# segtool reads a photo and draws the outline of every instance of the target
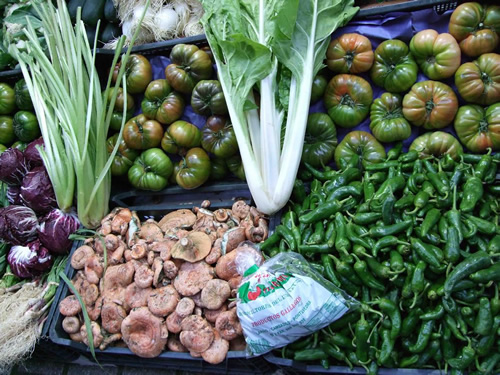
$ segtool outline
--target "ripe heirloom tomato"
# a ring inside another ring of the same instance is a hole
[[[459,108],[454,124],[456,132],[461,142],[472,152],[478,153],[485,152],[489,147],[494,151],[500,150],[500,103],[496,103],[485,109],[477,105],[466,105]]]
[[[126,65],[125,73],[127,86],[127,92],[133,94],[138,94],[143,92],[152,79],[152,68],[150,63],[146,57],[138,54],[131,54]],[[113,82],[116,82],[121,62],[117,63],[113,72]]]
[[[176,170],[176,181],[178,185],[185,189],[193,189],[200,186],[208,180],[211,170],[211,163],[208,155],[202,148],[196,147],[189,150],[183,158],[178,164]]]
[[[138,150],[142,150],[156,147],[160,144],[163,133],[163,129],[160,123],[154,120],[149,120],[145,115],[141,114],[131,119],[125,124],[123,132],[123,137],[128,147]]]
[[[499,43],[500,21],[500,6],[494,5],[482,5],[476,2],[467,2],[457,7],[451,15],[449,26],[449,32],[459,41],[461,50],[468,56],[475,57],[485,53],[493,52]]]
[[[25,79],[21,79],[16,82],[14,87],[17,107],[22,110],[33,110],[33,105],[29,91]]]
[[[324,113],[314,113],[309,115],[306,129],[303,149],[302,154],[302,161],[306,162],[315,167],[324,166],[328,164],[332,160],[337,143],[337,137],[335,125],[329,116]]]
[[[25,142],[30,142],[39,137],[40,135],[40,130],[37,118],[35,114],[31,112],[27,111],[18,111],[13,118],[13,124],[14,132],[16,136],[20,141]]]
[[[165,152],[180,154],[185,153],[186,149],[201,146],[202,132],[194,125],[185,121],[180,121],[173,122],[166,130],[161,141],[161,146]]]
[[[452,122],[458,109],[458,100],[451,87],[443,83],[436,81],[424,81],[414,84],[410,91],[403,97],[403,116],[415,126],[422,126],[426,129],[439,129],[444,127]]]
[[[174,91],[166,79],[159,79],[150,82],[146,89],[143,101],[142,100],[141,107],[143,112],[148,118],[153,119],[163,124],[170,124],[181,118],[184,111],[185,105],[184,100],[181,95]]]
[[[198,81],[211,78],[212,72],[212,62],[209,55],[205,51],[201,50],[195,45],[177,44],[171,51],[170,59],[172,63],[166,67],[165,72],[166,78],[175,90],[184,94],[191,94]]]
[[[313,82],[311,92],[311,98],[309,102],[314,103],[321,99],[323,96],[328,83],[328,81],[325,77],[325,76],[321,74],[317,74],[313,80]]]
[[[6,83],[0,83],[0,115],[7,115],[11,113],[15,110],[16,106],[16,102],[15,91],[11,86]]]
[[[15,140],[15,136],[13,124],[13,118],[10,116],[0,116],[0,144],[9,145]]]
[[[415,150],[419,152],[419,158],[426,158],[430,156],[440,157],[445,154],[449,154],[454,160],[458,160],[463,151],[463,149],[458,140],[452,135],[448,133],[440,131],[432,132],[425,133],[414,140],[408,150]]]
[[[139,156],[140,152],[136,150],[130,149],[122,138],[121,140],[118,149],[111,166],[111,172],[113,176],[121,176],[126,175],[128,171],[137,157]],[[107,139],[107,150],[110,155],[116,144],[118,138],[118,134],[116,134]]]
[[[369,83],[364,79],[358,76],[347,74],[340,74],[333,77],[329,83],[325,91],[324,100],[329,115],[335,122],[339,126],[346,128],[351,128],[357,126],[368,115],[370,106],[373,99],[373,92]]]
[[[128,172],[128,178],[130,183],[137,189],[157,191],[164,189],[168,184],[168,178],[172,175],[174,168],[170,159],[160,148],[152,148],[143,152],[134,162]]]
[[[370,129],[376,139],[382,142],[392,142],[404,140],[410,137],[411,133],[411,127],[407,120],[404,118],[402,110],[402,97],[399,95],[386,92],[379,98],[375,99],[370,108]]]
[[[207,119],[206,125],[202,129],[202,135],[201,144],[204,149],[217,157],[224,158],[230,157],[238,152],[238,146],[233,127],[229,119],[221,116],[212,116]]]
[[[220,82],[216,80],[202,80],[196,84],[193,90],[191,98],[191,105],[194,112],[203,116],[220,115],[224,115],[228,113],[224,95]]]
[[[465,63],[460,66],[455,74],[455,84],[459,93],[463,99],[471,103],[486,105],[490,105],[496,102],[500,101],[500,55],[495,53],[482,54],[476,61]]]
[[[110,124],[110,128],[115,131],[119,131],[122,125],[123,115],[123,111],[125,103],[125,97],[123,94],[123,89],[119,86]],[[127,98],[126,123],[133,115],[135,110],[133,97],[127,93]],[[112,95],[113,90],[111,87],[106,94],[105,90],[102,95],[107,95],[108,105]]]
[[[329,69],[336,73],[352,73],[354,74],[368,71],[371,67],[374,60],[374,56],[370,40],[364,36],[356,33],[346,33],[336,39],[331,41],[328,47],[326,54],[327,58],[326,62]]]
[[[355,155],[359,156],[359,168],[371,164],[377,163],[386,159],[386,153],[384,147],[378,142],[372,134],[364,131],[352,131],[346,135],[342,141],[340,142],[335,151],[335,160],[337,167],[341,166],[343,164],[349,163],[350,159]]]
[[[419,32],[412,37],[410,44],[410,50],[417,63],[426,76],[434,80],[444,79],[453,76],[460,65],[461,59],[461,51],[459,46],[454,37],[450,34],[446,33],[438,34],[435,30],[427,29]]]
[[[375,84],[390,92],[406,92],[416,81],[418,68],[416,63],[409,50],[408,46],[403,42],[396,39],[383,41],[376,49],[374,56],[374,63],[370,71],[371,78]]]

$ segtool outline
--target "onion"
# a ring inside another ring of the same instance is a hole
[[[155,36],[156,41],[168,40],[176,37],[176,32],[177,24],[179,19],[178,15],[172,6],[168,5],[164,7],[155,15],[154,20],[155,27],[153,28]]]

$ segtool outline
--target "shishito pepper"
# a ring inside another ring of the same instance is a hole
[[[468,345],[462,348],[461,354],[457,357],[449,359],[447,362],[450,366],[457,369],[462,370],[466,369],[474,360],[476,352],[472,346],[470,340]]]
[[[482,197],[484,193],[483,185],[479,177],[473,176],[468,178],[463,188],[463,196],[460,205],[460,210],[465,213],[472,212]]]

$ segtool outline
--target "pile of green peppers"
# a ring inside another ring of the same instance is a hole
[[[323,276],[361,302],[360,308],[312,335],[282,348],[279,352],[282,357],[322,365],[326,368],[332,364],[364,367],[369,374],[376,374],[379,368],[437,368],[457,373],[498,374],[500,367],[500,302],[499,295],[500,269],[499,184],[496,177],[500,156],[463,154],[458,161],[450,157],[419,159],[416,151],[402,153],[400,147],[389,151],[387,161],[359,169],[355,157],[343,170],[316,169],[308,165],[302,177],[312,177],[310,184],[298,179],[295,184],[291,200],[274,232],[260,247],[265,255],[270,257],[284,251],[295,251],[306,257]]]

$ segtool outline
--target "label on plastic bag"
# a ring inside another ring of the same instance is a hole
[[[238,300],[237,313],[243,329],[248,349],[252,355],[260,355],[285,345],[322,328],[344,315],[349,309],[347,302],[341,294],[331,292],[319,283],[308,276],[286,272],[270,272],[264,267],[253,274],[238,288]]]

